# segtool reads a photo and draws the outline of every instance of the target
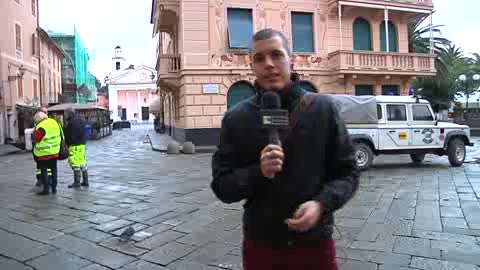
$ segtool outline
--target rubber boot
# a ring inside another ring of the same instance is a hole
[[[73,184],[69,185],[68,188],[76,188],[80,187],[81,171],[74,171],[74,180]]]
[[[56,180],[53,176],[48,178],[50,178],[50,180],[52,193],[55,194],[57,193],[57,178]]]
[[[41,174],[37,171],[36,177],[37,181],[35,185],[37,187],[41,187],[42,185]]]
[[[50,185],[49,184],[49,179],[48,175],[47,175],[46,179],[42,179],[43,191],[37,193],[37,195],[48,195],[49,193],[49,189]]]
[[[82,176],[83,180],[81,184],[81,186],[88,187],[89,187],[88,172],[88,170],[83,170],[82,172]]]

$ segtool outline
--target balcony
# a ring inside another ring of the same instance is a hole
[[[328,55],[328,64],[331,70],[340,74],[371,74],[394,75],[428,76],[434,76],[436,73],[434,62],[435,60],[435,56],[427,54],[395,53],[376,52],[364,51],[336,51]]]
[[[175,88],[179,87],[179,72],[181,68],[181,56],[177,54],[161,54],[157,56],[157,64],[156,69],[158,72],[158,78],[157,85],[170,88]]]
[[[172,74],[176,75],[176,74],[180,69],[180,55],[158,55],[157,60],[157,70],[159,71],[161,78],[162,76],[163,75],[172,75]]]

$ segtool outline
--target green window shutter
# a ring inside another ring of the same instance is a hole
[[[354,50],[361,50],[370,51],[372,50],[371,29],[369,22],[364,19],[360,18],[359,18],[355,20],[353,27],[354,46]]]
[[[390,21],[388,22],[389,40],[389,52],[398,52],[398,48],[397,33],[395,25]],[[385,22],[382,22],[380,26],[381,44],[381,51],[386,52],[385,26]]]
[[[303,52],[307,53],[310,52],[314,52],[314,46],[313,23],[313,14],[311,13],[296,12],[292,12],[292,29],[293,51],[296,52]]]
[[[243,49],[250,48],[250,45],[253,34],[252,10],[248,9],[228,8],[227,10],[228,26],[229,48],[234,49]]]

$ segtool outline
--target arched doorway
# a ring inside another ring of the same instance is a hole
[[[366,20],[362,18],[357,18],[354,22],[353,26],[353,30],[354,50],[356,50],[371,51],[372,49],[371,28],[370,23]]]
[[[311,82],[307,81],[300,81],[300,87],[305,90],[313,93],[317,93],[317,89],[315,87]]]
[[[245,81],[241,81],[232,85],[229,90],[227,96],[227,109],[228,109],[239,103],[244,100],[247,99],[252,96],[256,94],[254,88],[249,82]]]
[[[389,52],[398,52],[397,31],[395,25],[390,21],[388,21],[388,30]],[[380,26],[381,42],[381,51],[385,52],[386,50],[386,40],[385,36],[386,36],[385,22],[382,22]]]

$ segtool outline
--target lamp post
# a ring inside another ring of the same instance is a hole
[[[461,74],[458,78],[458,79],[463,86],[463,89],[466,95],[466,112],[468,115],[468,105],[470,94],[470,90],[474,90],[475,85],[476,85],[479,83],[480,79],[480,74],[475,74],[471,77],[470,81],[466,74]],[[472,89],[468,89],[470,88],[470,85]]]
[[[25,75],[26,68],[22,65],[21,65],[18,70],[18,71],[17,75],[8,76],[8,80],[10,81],[19,80],[23,79],[24,73]]]

